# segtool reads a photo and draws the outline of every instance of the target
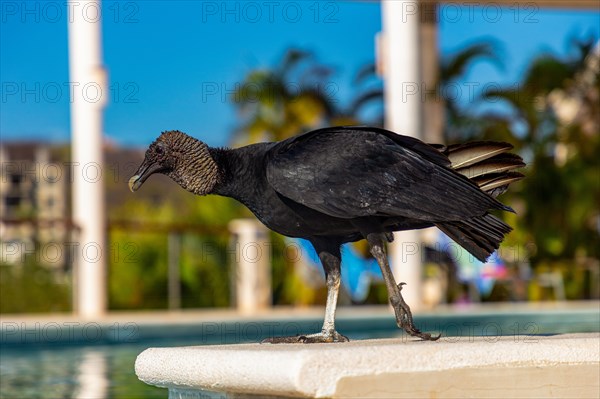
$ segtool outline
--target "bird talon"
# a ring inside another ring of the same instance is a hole
[[[261,343],[281,344],[290,343],[312,344],[313,343],[328,343],[349,342],[349,339],[345,336],[341,334],[336,331],[332,331],[334,332],[328,334],[323,332],[314,334],[303,335],[299,335],[284,337],[272,337],[264,339]]]

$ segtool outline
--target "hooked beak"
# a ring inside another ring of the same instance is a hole
[[[150,163],[145,159],[136,172],[129,180],[128,183],[130,190],[133,192],[137,191],[146,180],[151,175],[165,169],[157,163],[148,164]]]

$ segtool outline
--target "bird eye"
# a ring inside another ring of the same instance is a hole
[[[164,150],[161,146],[157,146],[155,152],[156,150],[156,152],[158,155],[162,155],[164,152]]]

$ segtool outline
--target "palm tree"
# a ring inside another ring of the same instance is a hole
[[[238,109],[243,123],[235,132],[234,139],[235,144],[255,142],[262,140],[280,140],[327,123],[336,113],[335,99],[332,95],[335,83],[328,80],[333,70],[316,63],[312,54],[301,50],[292,49],[285,54],[279,67],[272,70],[264,69],[252,71],[247,75],[237,91],[233,93],[232,98]]]
[[[441,59],[438,78],[435,95],[444,102],[445,122],[444,136],[447,141],[464,140],[464,138],[477,134],[480,127],[480,122],[482,120],[471,112],[464,109],[459,103],[457,98],[449,95],[451,85],[464,78],[467,71],[475,62],[482,61],[487,61],[499,68],[503,66],[498,54],[498,45],[489,41],[482,41],[470,45],[462,49],[454,54]]]
[[[458,132],[464,131],[466,127],[475,123],[475,119],[461,109],[455,97],[449,96],[447,88],[455,82],[463,78],[469,67],[477,61],[486,60],[500,67],[502,66],[501,61],[498,55],[497,45],[488,41],[470,45],[453,54],[442,59],[439,66],[438,79],[435,86],[436,90],[430,95],[442,99],[447,119],[445,135],[447,139],[462,136]],[[370,125],[383,126],[384,120],[384,95],[383,82],[378,78],[375,63],[364,65],[357,74],[354,82],[358,92],[348,109],[343,113],[347,118],[357,120]],[[379,111],[376,115],[366,118],[362,117],[370,109],[374,109]]]
[[[383,126],[384,115],[383,96],[383,83],[376,73],[375,64],[371,63],[360,69],[355,78],[354,82],[357,92],[355,99],[346,108],[342,108],[333,94],[337,87],[334,81],[329,80],[333,74],[332,68],[319,65],[310,52],[291,48],[284,56],[279,67],[272,69],[262,69],[251,71],[231,97],[238,109],[242,120],[241,126],[235,131],[234,141],[237,145],[264,140],[279,140],[319,126],[328,125],[340,125],[363,124]],[[460,79],[472,63],[482,59],[500,64],[494,44],[487,42],[472,45],[441,61],[436,96],[443,98],[448,118],[447,136],[458,136],[455,132],[464,130],[466,126],[473,123],[473,118],[469,118],[460,108],[454,99],[449,97],[444,98],[447,86]]]
[[[600,216],[600,186],[598,182],[600,143],[600,108],[598,101],[600,90],[599,68],[600,62],[600,46],[594,47],[595,40],[574,41],[573,53],[565,59],[553,54],[544,54],[533,60],[522,81],[517,87],[504,88],[486,91],[482,98],[503,101],[511,110],[507,113],[494,112],[484,116],[484,138],[506,140],[517,144],[530,165],[526,182],[520,186],[522,191],[512,193],[521,204],[522,212],[518,219],[518,235],[522,244],[533,243],[531,254],[533,264],[571,262],[575,257],[597,259],[600,255],[600,237],[598,223]]]
[[[383,127],[384,123],[384,94],[383,83],[377,74],[376,64],[370,63],[359,70],[354,80],[354,84],[358,91],[357,95],[348,108],[347,113],[355,118],[368,125]],[[375,115],[365,118],[364,114],[369,111],[369,108],[375,110]]]

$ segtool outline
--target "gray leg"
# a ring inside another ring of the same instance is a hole
[[[348,338],[338,333],[335,329],[335,315],[340,285],[340,271],[341,261],[340,246],[336,244],[323,243],[316,241],[312,241],[321,261],[326,274],[327,296],[324,322],[321,333],[288,337],[275,337],[264,339],[262,343],[318,343],[345,342],[349,341]]]
[[[319,256],[325,271],[326,276],[327,294],[325,317],[321,333],[307,335],[304,342],[308,343],[325,342],[348,342],[348,338],[338,333],[335,329],[335,315],[340,285],[341,273],[340,275],[341,257],[339,246],[336,246],[335,248],[319,251],[318,246]]]
[[[405,283],[396,284],[394,277],[390,268],[384,248],[384,235],[375,233],[367,234],[367,240],[369,244],[371,252],[377,261],[381,269],[387,289],[390,302],[395,312],[398,327],[403,329],[412,336],[420,337],[424,340],[437,340],[441,336],[433,337],[428,333],[424,333],[418,330],[414,325],[411,310],[404,300],[401,294],[402,287]]]

